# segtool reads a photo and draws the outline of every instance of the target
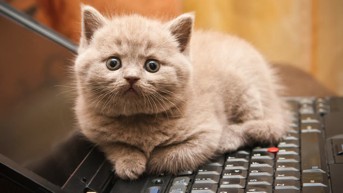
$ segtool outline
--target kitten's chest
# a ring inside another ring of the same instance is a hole
[[[114,124],[116,125],[113,131],[114,140],[119,142],[128,144],[139,148],[146,152],[151,152],[155,147],[170,141],[176,137],[177,133],[173,130],[172,131],[173,124],[160,122],[161,123],[154,123],[152,122],[143,124],[138,122],[133,122],[129,124]]]

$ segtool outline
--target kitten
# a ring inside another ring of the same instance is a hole
[[[218,154],[236,150],[240,147],[257,143],[275,144],[286,131],[288,118],[283,101],[278,94],[280,86],[272,70],[260,54],[247,43],[238,38],[214,32],[193,31],[194,15],[184,14],[168,22],[164,23],[135,15],[120,17],[110,19],[103,17],[96,9],[85,5],[82,9],[82,32],[81,41],[74,67],[78,92],[75,109],[81,131],[93,142],[99,146],[113,165],[118,176],[124,179],[137,179],[143,172],[154,173],[164,172],[175,173],[185,170],[193,170]]]

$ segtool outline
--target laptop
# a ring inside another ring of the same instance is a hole
[[[285,98],[293,109],[293,119],[289,126],[293,128],[276,147],[261,147],[245,148],[221,156],[200,167],[195,171],[184,171],[175,176],[164,174],[154,176],[144,175],[134,181],[127,181],[119,179],[102,153],[79,132],[74,124],[75,120],[72,110],[73,100],[73,92],[69,83],[68,67],[72,65],[77,47],[61,36],[46,28],[1,2],[0,7],[0,117],[0,192],[68,193],[243,193],[248,192],[301,193],[343,193],[343,97],[299,97]]]

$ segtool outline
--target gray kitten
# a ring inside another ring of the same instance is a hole
[[[186,13],[166,23],[134,15],[109,19],[104,17],[92,7],[85,5],[82,9],[82,37],[74,68],[78,93],[75,109],[78,121],[82,132],[102,149],[113,166],[118,176],[124,179],[137,179],[143,172],[156,173],[162,172],[175,173],[185,170],[193,170],[218,154],[235,150],[240,147],[258,142],[265,143],[276,143],[286,131],[288,118],[283,100],[279,96],[279,84],[273,71],[260,54],[244,41],[238,38],[218,33],[210,32],[193,31],[194,16]]]

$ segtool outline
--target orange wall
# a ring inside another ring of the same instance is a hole
[[[196,28],[219,30],[240,36],[249,41],[259,49],[270,62],[287,64],[295,66],[314,75],[318,80],[331,89],[343,96],[343,1],[337,0],[271,0],[260,0],[256,1],[250,0],[184,0],[184,12],[192,11],[196,12]]]

